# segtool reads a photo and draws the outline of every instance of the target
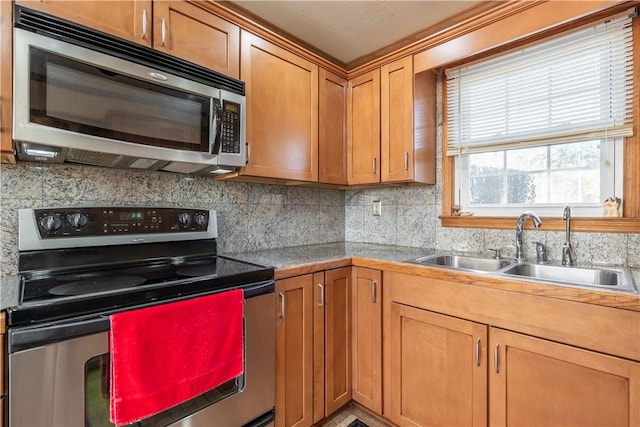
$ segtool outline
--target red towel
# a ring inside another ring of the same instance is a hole
[[[244,302],[242,289],[112,315],[110,339],[111,381],[110,420],[118,426],[138,421],[195,397],[243,373],[243,316]]]

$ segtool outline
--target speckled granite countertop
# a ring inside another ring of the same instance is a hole
[[[219,254],[240,260],[281,269],[310,264],[346,259],[353,257],[358,257],[384,261],[400,262],[436,253],[434,249],[363,243],[345,243],[318,244],[313,245],[234,253]]]
[[[18,304],[20,287],[19,286],[19,276],[8,276],[0,278],[0,310],[3,310],[14,305]]]

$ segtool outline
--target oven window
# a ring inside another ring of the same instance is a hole
[[[163,147],[209,152],[209,130],[210,98],[179,91],[93,66],[32,47],[30,51],[30,122],[105,138]]]
[[[85,364],[85,427],[115,427],[109,420],[110,412],[110,401],[109,396],[110,384],[109,371],[109,353],[90,358]],[[154,416],[147,418],[131,425],[142,427],[165,425],[175,422],[243,390],[245,378],[244,374],[238,378],[230,380],[203,394]]]

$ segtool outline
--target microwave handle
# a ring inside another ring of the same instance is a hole
[[[221,128],[222,124],[221,117],[221,112],[222,108],[221,104],[221,100],[213,98],[212,101],[212,108],[213,112],[211,125],[213,133],[211,137],[210,146],[210,154],[219,154],[221,146]]]

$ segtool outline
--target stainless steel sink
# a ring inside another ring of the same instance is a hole
[[[433,266],[439,266],[465,270],[471,270],[481,272],[495,272],[511,264],[510,261],[503,259],[487,258],[480,256],[454,255],[452,254],[441,254],[422,257],[410,261],[408,262],[419,264]]]
[[[526,263],[518,263],[504,269],[499,273],[509,276],[518,276],[522,278],[551,282],[568,285],[574,285],[592,287],[611,290],[632,292],[637,293],[634,284],[633,279],[629,270],[623,267],[607,268],[563,266]]]

